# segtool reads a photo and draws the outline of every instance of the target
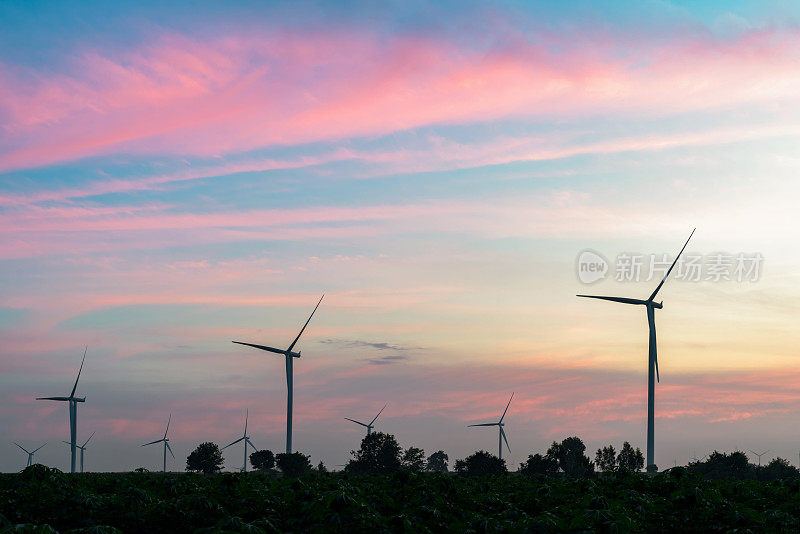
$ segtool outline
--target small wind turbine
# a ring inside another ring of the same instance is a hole
[[[81,402],[85,402],[85,397],[81,398],[75,397],[75,393],[85,359],[87,347],[85,350],[79,371],[74,385],[69,397],[50,397],[38,398],[35,400],[45,400],[64,401],[68,402],[70,431],[71,459],[71,473],[75,473],[76,469],[76,452],[77,418],[77,403]]]
[[[642,305],[646,307],[649,329],[649,352],[648,375],[648,412],[647,435],[647,472],[658,471],[654,461],[654,397],[655,381],[660,381],[658,369],[655,318],[655,309],[663,309],[663,302],[655,302],[654,299],[668,277],[691,238],[695,230],[694,228],[689,237],[676,258],[654,291],[646,300],[617,297],[586,295],[580,294],[576,296],[623,303],[627,304]]]
[[[313,311],[297,336],[286,350],[266,346],[235,341],[233,343],[244,345],[256,348],[285,356],[285,360],[288,396],[287,399],[287,421],[286,444],[286,453],[290,454],[292,450],[292,417],[293,395],[293,358],[299,358],[302,353],[292,351],[317,309],[324,297],[324,293]]]
[[[28,457],[26,467],[28,467],[32,465],[35,452],[36,452],[46,445],[47,443],[44,444],[36,449],[35,448],[32,452],[27,450],[17,443],[13,442],[14,444],[28,454]]]
[[[171,413],[168,419],[168,421],[165,432],[164,437],[158,440],[141,445],[145,446],[162,442],[164,443],[163,458],[163,472],[166,472],[166,454],[168,449],[174,460],[175,459],[174,454],[169,444],[169,440],[167,436],[168,429],[171,421]]]
[[[770,451],[768,450],[767,450],[761,453],[758,453],[752,450],[749,450],[751,453],[758,457],[758,466],[761,466],[761,457]]]
[[[86,449],[87,444],[92,438],[95,433],[93,432],[83,445],[76,445],[80,450],[80,472],[83,473],[84,471],[84,453]],[[70,442],[65,441],[61,440],[66,444],[71,445]]]
[[[513,392],[506,407],[499,421],[495,423],[491,423],[477,424],[468,425],[469,427],[486,426],[498,426],[499,432],[499,452],[498,457],[502,460],[502,445],[504,440],[509,452],[511,452],[505,433],[503,428],[504,426],[503,420],[505,416],[511,401],[513,398],[514,393]]]
[[[388,405],[388,402],[378,413],[369,424],[367,424],[345,417],[344,419],[355,423],[364,427],[366,427],[367,431],[367,435],[370,435],[372,430],[374,426],[374,423],[382,412]]]
[[[243,465],[242,472],[246,472],[247,462],[247,455],[248,445],[250,445],[255,452],[257,450],[250,440],[249,436],[247,436],[247,424],[249,412],[249,408],[246,412],[246,418],[243,436],[235,441],[229,444],[222,448],[222,450],[231,446],[239,442],[244,440],[244,461]]]

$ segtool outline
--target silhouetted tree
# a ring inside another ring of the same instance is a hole
[[[327,473],[328,471],[326,467],[322,461],[320,461],[317,467],[317,471],[320,473]]]
[[[595,461],[596,466],[602,471],[606,472],[615,470],[617,466],[616,459],[616,452],[613,446],[610,445],[597,450]]]
[[[519,471],[521,473],[528,476],[539,474],[551,475],[556,473],[558,470],[558,461],[550,456],[544,456],[538,453],[529,456],[526,462],[520,464]]]
[[[312,467],[310,461],[310,456],[297,452],[292,453],[280,453],[275,456],[275,462],[278,468],[286,477],[298,477],[311,471]]]
[[[209,442],[204,442],[197,446],[198,447],[187,456],[186,470],[202,472],[205,474],[209,474],[221,471],[224,460],[221,452],[219,448],[215,443]]]
[[[455,464],[455,471],[459,473],[473,476],[478,475],[490,475],[499,474],[507,472],[506,461],[485,451],[481,450],[473,454],[462,460],[457,460]]]
[[[693,471],[707,478],[720,479],[728,478],[747,479],[755,478],[756,474],[756,467],[749,464],[746,454],[741,451],[735,451],[729,454],[714,451],[705,462],[698,462],[690,464],[689,468]]]
[[[589,457],[583,454],[586,449],[585,445],[579,437],[568,437],[560,443],[554,442],[547,452],[547,456],[557,460],[559,468],[566,474],[571,477],[580,477],[590,475],[594,470],[594,466]]]
[[[623,446],[617,457],[617,464],[619,469],[634,472],[640,471],[644,466],[644,457],[641,451],[638,447],[635,449],[626,441]]]
[[[363,438],[359,451],[351,451],[353,457],[345,467],[345,471],[361,473],[387,473],[399,470],[401,466],[401,448],[393,435],[380,432],[373,432]]]
[[[800,476],[800,471],[795,467],[790,465],[788,461],[782,458],[775,458],[768,463],[767,465],[757,469],[759,474],[758,478],[761,480],[765,480],[769,481],[781,479],[794,478]]]
[[[412,446],[404,451],[401,462],[402,468],[412,472],[420,472],[424,470],[425,466],[425,455],[424,450]]]
[[[252,452],[249,458],[253,467],[258,470],[269,470],[273,468],[275,464],[275,458],[273,452],[269,450],[261,450]]]
[[[440,450],[435,452],[428,457],[427,461],[426,470],[434,472],[448,472],[448,465],[449,457],[444,451]]]

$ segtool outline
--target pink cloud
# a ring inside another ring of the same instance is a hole
[[[142,48],[116,57],[93,52],[83,55],[68,74],[48,75],[2,66],[1,112],[9,118],[4,126],[8,143],[0,156],[0,168],[7,169],[39,165],[97,154],[118,152],[208,154],[232,153],[265,146],[383,133],[432,124],[489,120],[503,117],[620,112],[661,113],[796,97],[800,83],[796,50],[799,36],[789,30],[753,31],[731,41],[714,40],[706,36],[682,37],[682,41],[648,49],[649,62],[639,56],[618,54],[618,47],[637,44],[599,39],[589,47],[567,47],[558,54],[536,45],[517,45],[486,52],[460,48],[448,41],[401,36],[387,41],[365,34],[282,35],[273,39],[248,35],[202,43],[169,34]]]

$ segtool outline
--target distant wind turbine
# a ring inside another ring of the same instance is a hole
[[[260,345],[235,341],[233,343],[239,344],[256,348],[285,356],[286,373],[288,394],[287,401],[287,421],[286,444],[286,453],[290,454],[292,450],[292,417],[293,395],[293,358],[299,358],[302,353],[292,351],[320,304],[325,295],[323,294],[318,303],[297,336],[286,350]]]
[[[222,448],[222,450],[231,446],[244,440],[244,461],[243,465],[242,472],[247,472],[247,455],[248,445],[250,445],[255,452],[257,450],[250,440],[249,436],[247,436],[247,424],[249,413],[249,408],[246,412],[246,418],[243,436],[235,441],[229,444]]]
[[[75,393],[85,359],[88,346],[85,350],[76,380],[72,390],[68,397],[51,397],[37,398],[37,400],[45,400],[64,401],[68,402],[70,431],[71,459],[71,473],[76,473],[76,461],[77,409],[77,403],[81,402],[85,402],[85,397],[81,398],[75,397]]]
[[[627,304],[642,305],[646,307],[649,329],[649,353],[648,376],[648,411],[647,434],[647,472],[658,471],[654,461],[654,397],[655,381],[660,381],[658,369],[655,318],[655,309],[663,309],[663,302],[655,302],[654,299],[668,277],[691,238],[695,230],[694,228],[689,237],[676,258],[652,294],[645,300],[617,297],[586,295],[581,294],[576,296],[582,297],[613,301]]]
[[[169,440],[167,437],[168,430],[171,420],[171,413],[169,416],[167,425],[165,431],[164,437],[158,440],[153,441],[142,445],[143,447],[145,446],[162,442],[164,443],[163,452],[163,472],[166,472],[166,454],[168,449],[174,460],[175,459],[174,454],[169,444]]]
[[[503,428],[504,426],[503,420],[505,416],[511,401],[513,398],[514,393],[513,392],[506,407],[499,421],[495,423],[488,423],[467,425],[470,427],[476,427],[480,426],[484,427],[493,426],[498,426],[499,432],[499,452],[498,457],[502,460],[502,445],[504,440],[509,452],[511,452],[505,433]]]
[[[367,435],[370,435],[372,430],[374,426],[374,423],[388,404],[388,402],[378,413],[373,419],[370,423],[366,424],[346,417],[344,419],[355,423],[362,426],[366,427],[367,431]]]
[[[761,453],[758,453],[752,450],[750,450],[748,451],[758,457],[758,466],[761,466],[761,457],[767,453],[771,451],[767,450]]]
[[[32,465],[35,452],[36,452],[45,446],[47,443],[44,444],[37,448],[32,451],[27,450],[17,443],[13,442],[14,444],[28,454],[28,457],[26,467],[28,467]]]
[[[80,472],[83,473],[84,471],[84,453],[86,449],[87,443],[91,440],[95,433],[93,432],[83,445],[76,445],[80,450]],[[65,441],[61,440],[66,444],[71,445],[70,442]]]

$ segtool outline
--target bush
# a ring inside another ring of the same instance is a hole
[[[438,472],[448,472],[448,463],[449,459],[447,454],[443,451],[439,450],[428,457],[426,467],[427,471]]]
[[[280,453],[276,455],[275,462],[278,468],[286,477],[298,477],[311,471],[312,467],[310,461],[310,456],[297,452],[292,453]]]
[[[519,471],[522,474],[529,476],[537,474],[551,475],[556,473],[558,470],[558,461],[548,456],[544,456],[538,453],[533,455],[529,455],[527,461],[520,464]]]
[[[249,459],[254,469],[261,470],[269,470],[273,468],[275,464],[275,457],[272,451],[268,450],[261,450],[251,453]]]
[[[470,476],[499,474],[507,472],[506,461],[485,451],[481,450],[462,460],[456,461],[455,468],[456,472]]]
[[[204,442],[199,445],[187,458],[186,470],[201,472],[205,474],[209,474],[221,471],[224,460],[220,449],[215,443],[209,442]]]

